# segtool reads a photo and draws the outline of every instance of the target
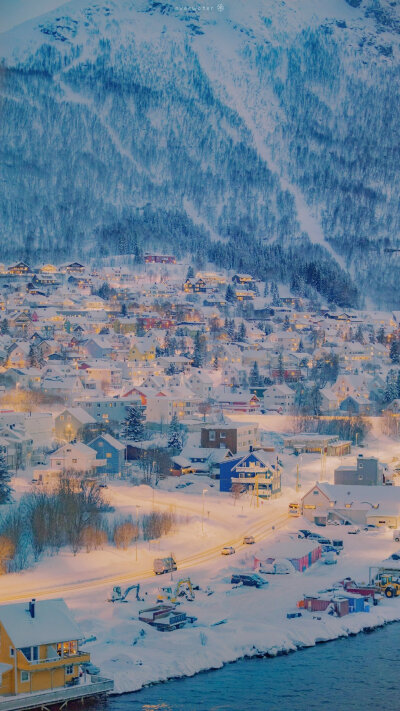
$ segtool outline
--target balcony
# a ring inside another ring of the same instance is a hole
[[[67,705],[68,701],[80,699],[83,704],[83,698],[88,698],[106,694],[113,690],[115,684],[112,680],[101,677],[97,677],[94,681],[83,682],[74,687],[61,687],[51,690],[35,692],[28,694],[21,694],[5,697],[0,695],[0,711],[23,711],[31,709],[48,708],[55,704]]]
[[[22,652],[18,649],[17,654],[17,666],[19,670],[30,671],[35,671],[46,668],[55,668],[69,664],[81,664],[86,662],[90,662],[90,653],[80,651],[79,649],[77,653],[66,654],[62,657],[56,655],[50,658],[33,660],[28,660]]]

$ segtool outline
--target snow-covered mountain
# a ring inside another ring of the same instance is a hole
[[[0,35],[0,82],[2,115],[0,139],[2,174],[0,193],[2,259],[21,257],[32,259],[141,251],[157,244],[176,251],[191,250],[199,263],[207,256],[224,265],[257,272],[262,277],[287,280],[303,290],[307,284],[343,305],[354,303],[357,294],[371,294],[379,304],[396,304],[400,293],[400,256],[383,250],[399,245],[400,2],[383,0],[228,0],[209,5],[147,0],[75,0]]]

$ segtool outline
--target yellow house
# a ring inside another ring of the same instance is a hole
[[[155,360],[155,348],[154,344],[146,343],[138,341],[133,344],[134,345],[130,348],[128,357],[129,361],[140,362],[147,362]]]
[[[0,605],[0,708],[2,696],[23,695],[35,692],[66,688],[76,685],[79,681],[79,664],[90,663],[90,654],[79,650],[79,642],[83,636],[63,599],[37,601],[33,599],[28,603],[20,603]]]

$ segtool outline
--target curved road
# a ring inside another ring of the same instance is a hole
[[[31,597],[45,598],[73,593],[82,592],[89,589],[105,587],[111,589],[112,586],[127,583],[135,583],[147,579],[154,578],[154,569],[144,569],[117,575],[90,579],[75,583],[67,582],[47,587],[32,587],[24,590],[13,593],[7,592],[0,593],[0,603],[26,600]],[[236,551],[247,547],[243,542],[243,537],[249,533],[249,523],[247,522],[245,529],[236,532],[233,537],[214,546],[182,558],[176,557],[179,571],[199,566],[216,559],[221,558],[221,549],[225,546],[234,546]],[[267,520],[262,518],[251,524],[251,533],[257,542],[268,538],[285,525],[289,519],[288,514],[279,513]],[[201,516],[201,510],[195,509],[190,506],[168,502],[156,501],[157,505],[173,506],[186,511],[190,510]]]

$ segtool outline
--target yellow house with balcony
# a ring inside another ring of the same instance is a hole
[[[2,705],[2,697],[31,694],[33,692],[46,692],[75,686],[79,683],[80,665],[90,662],[90,654],[79,650],[79,642],[83,636],[63,599],[53,599],[41,601],[32,600],[28,603],[20,603],[0,605],[0,709]]]

